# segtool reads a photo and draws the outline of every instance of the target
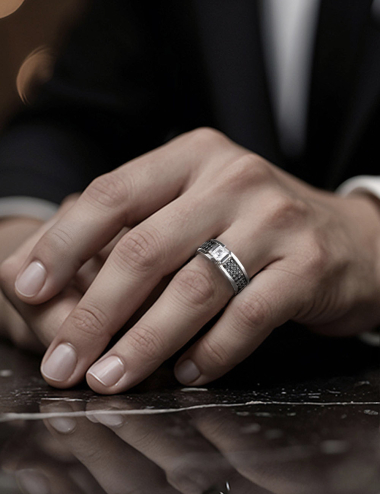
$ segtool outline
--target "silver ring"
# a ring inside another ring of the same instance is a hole
[[[231,488],[229,483],[230,482],[226,481],[221,488],[219,487],[214,486],[209,489],[202,494],[228,494],[231,492]]]
[[[249,284],[250,280],[248,275],[243,265],[233,253],[227,249],[225,245],[219,241],[214,239],[210,239],[202,244],[198,249],[196,253],[201,255],[215,263],[231,284],[236,295],[239,293]]]

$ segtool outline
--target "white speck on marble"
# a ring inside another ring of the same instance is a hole
[[[3,369],[1,370],[0,371],[0,377],[9,377],[13,375],[13,371],[9,369]]]
[[[260,431],[261,429],[261,428],[260,424],[254,423],[252,423],[241,428],[240,431],[244,434],[256,433]]]
[[[345,452],[349,449],[349,445],[346,441],[338,440],[325,440],[320,444],[320,448],[323,453],[328,454],[340,454]]]

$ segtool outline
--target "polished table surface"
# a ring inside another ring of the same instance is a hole
[[[5,342],[0,343],[0,494],[24,492],[34,494],[62,493],[199,494],[380,494],[380,456],[379,423],[380,397],[379,350],[355,339],[341,340],[318,337],[298,327],[290,325],[279,329],[245,362],[225,377],[202,388],[184,388],[175,381],[172,374],[173,360],[166,363],[148,380],[125,394],[110,397],[97,395],[83,384],[72,390],[57,390],[50,387],[39,376],[39,358],[16,350]]]

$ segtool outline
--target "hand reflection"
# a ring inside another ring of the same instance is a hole
[[[268,494],[267,490],[259,487],[239,473],[211,442],[193,426],[191,417],[186,413],[139,415],[122,415],[126,408],[125,401],[116,397],[106,401],[108,412],[102,404],[88,404],[85,416],[74,417],[66,415],[70,412],[84,412],[83,404],[78,403],[58,402],[41,406],[41,413],[55,413],[63,415],[43,420],[48,429],[86,468],[107,493],[121,493],[146,494],[152,492],[159,494]]]
[[[41,406],[41,412],[50,415],[44,421],[49,433],[45,429],[45,435],[55,442],[53,455],[49,442],[40,431],[34,435],[33,445],[21,459],[15,442],[12,454],[7,454],[9,470],[17,471],[20,483],[25,487],[25,477],[34,488],[27,491],[33,494],[79,493],[88,494],[176,494],[364,494],[372,494],[378,476],[374,475],[373,458],[375,451],[363,450],[353,433],[356,423],[346,423],[343,436],[352,441],[326,440],[326,427],[337,414],[328,409],[321,416],[323,427],[314,420],[312,428],[299,427],[294,412],[276,410],[274,416],[256,407],[232,408],[209,408],[166,414],[134,412],[134,403],[122,396],[96,400],[86,405],[82,402],[54,401]],[[9,462],[13,455],[18,461]],[[78,461],[74,469],[73,457]]]

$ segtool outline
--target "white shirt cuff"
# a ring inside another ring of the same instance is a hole
[[[26,217],[46,221],[52,217],[58,210],[59,206],[51,202],[42,199],[24,196],[14,196],[12,197],[8,197],[0,198],[0,218],[11,217]]]
[[[336,192],[341,195],[345,196],[353,192],[365,192],[373,195],[380,200],[380,177],[376,176],[370,176],[364,175],[350,178],[344,182],[337,188]],[[368,332],[358,335],[360,339],[364,342],[373,346],[380,346],[380,333],[379,328],[372,332]]]
[[[360,191],[369,193],[380,199],[380,177],[376,176],[368,176],[365,175],[353,177],[349,179],[344,182],[337,188],[336,192],[341,195],[347,195],[355,191]]]

